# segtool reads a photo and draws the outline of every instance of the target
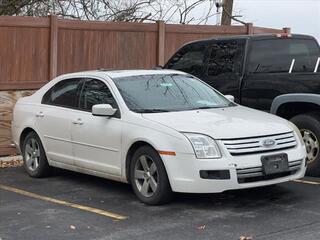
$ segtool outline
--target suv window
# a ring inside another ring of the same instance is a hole
[[[42,102],[44,104],[46,104],[58,106],[70,108],[76,108],[76,101],[78,88],[80,81],[82,80],[74,78],[76,79],[69,79],[63,80],[57,83],[51,88],[49,89],[43,97]]]
[[[274,39],[270,40],[257,40],[252,42],[252,47],[250,53],[249,61],[249,65],[248,69],[249,73],[289,73],[291,68],[291,73],[309,72],[313,72],[318,58],[320,54],[319,51],[319,47],[314,40],[302,39]]]
[[[111,91],[109,89],[106,85],[106,84],[99,80],[93,79],[90,79],[86,80],[83,87],[81,91],[79,103],[79,108],[82,110],[91,112],[92,110],[92,106],[96,104],[109,104],[114,108],[118,108],[115,100],[112,95]]]
[[[179,51],[176,54],[170,61],[167,67],[171,69],[174,69],[183,71],[192,74],[196,75],[200,73],[201,73],[204,59],[205,51],[205,45],[201,44],[192,44],[184,47]]]
[[[240,73],[242,65],[244,52],[244,47],[245,41],[234,40],[228,41],[218,41],[211,46],[211,52],[208,60],[207,67],[207,74],[210,76],[218,76],[222,74],[233,73]]]

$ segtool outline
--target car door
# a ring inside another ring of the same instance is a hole
[[[285,38],[275,38],[271,39],[251,40],[246,73],[242,85],[241,104],[247,106],[265,111],[269,111],[274,98],[282,94],[295,93],[311,93],[315,90],[314,81],[310,76],[314,70],[319,54],[319,48],[317,44],[314,40],[307,39]]]
[[[229,94],[234,96],[236,102],[240,102],[240,94],[239,90],[242,73],[244,54],[246,39],[233,39],[231,40],[216,40],[211,42],[208,56],[205,62],[205,73],[203,79],[204,81],[216,89],[224,94]]]
[[[57,83],[44,94],[41,105],[36,114],[36,129],[42,140],[49,161],[54,161],[69,165],[73,165],[73,156],[71,138],[71,125],[75,113],[77,93],[79,90],[81,79],[74,78],[72,79],[66,79]]]
[[[207,50],[207,46],[205,43],[201,42],[195,42],[197,43],[192,43],[185,46],[180,49],[168,62],[165,66],[164,68],[179,70],[193,75],[201,79],[203,78],[204,70],[204,61]]]
[[[105,173],[117,176],[121,174],[121,142],[122,124],[120,116],[120,111],[113,95],[108,86],[102,81],[98,79],[86,79],[83,86],[80,94],[79,109],[74,117],[72,127],[72,134],[73,148],[76,166],[82,168]],[[116,114],[112,117],[93,116],[91,112],[94,104],[109,104],[118,110]]]

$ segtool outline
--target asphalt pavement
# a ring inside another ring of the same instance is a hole
[[[58,170],[54,175],[48,178],[38,179],[30,178],[21,167],[0,169],[0,240],[35,240],[74,239],[85,240],[92,239],[99,240],[108,239],[112,240],[123,239],[163,239],[167,240],[174,239],[192,240],[196,239],[225,240],[247,239],[260,240],[290,240],[294,239],[313,240],[320,239],[320,178],[306,178],[301,182],[290,182],[269,187],[237,191],[231,191],[219,194],[177,194],[173,202],[163,206],[148,206],[138,201],[129,185],[86,175],[62,170]]]

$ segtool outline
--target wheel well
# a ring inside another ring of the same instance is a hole
[[[286,119],[290,119],[295,116],[300,114],[304,114],[310,112],[315,112],[319,111],[320,113],[320,107],[319,105],[314,103],[300,102],[288,102],[290,103],[285,103],[280,106],[275,114]]]
[[[133,155],[137,149],[143,146],[149,146],[153,148],[154,148],[153,146],[146,142],[142,141],[138,141],[134,143],[133,143],[129,149],[126,156],[126,176],[128,183],[132,183],[130,181],[130,168],[131,160],[133,156]]]
[[[22,146],[25,139],[27,135],[31,132],[36,132],[31,128],[28,127],[24,129],[21,134],[20,137],[19,143],[21,151],[22,151]]]

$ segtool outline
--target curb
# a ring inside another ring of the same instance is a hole
[[[0,157],[0,161],[4,161],[2,162],[9,161],[22,160],[22,156],[20,155],[15,155],[17,156],[12,156]]]

